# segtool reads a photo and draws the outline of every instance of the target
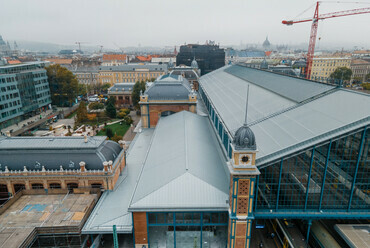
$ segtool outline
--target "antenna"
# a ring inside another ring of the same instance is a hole
[[[245,118],[244,126],[247,126],[247,121],[248,107],[249,93],[249,85],[248,83],[247,90],[247,94],[246,103]]]

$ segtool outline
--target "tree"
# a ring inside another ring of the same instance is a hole
[[[145,91],[146,87],[146,85],[144,81],[137,81],[134,86],[132,92],[132,98],[133,104],[136,109],[139,109],[140,93]]]
[[[78,84],[78,95],[85,95],[91,91],[91,87],[90,84]]]
[[[58,106],[72,106],[79,92],[78,81],[71,71],[57,64],[46,67],[47,72],[48,80],[50,87],[52,103]]]
[[[85,120],[87,119],[87,109],[86,105],[84,101],[81,101],[79,107],[77,108],[76,121],[77,123],[81,123]]]
[[[352,75],[352,70],[346,67],[337,67],[334,72],[330,75],[330,78],[339,81],[343,81],[350,80]]]
[[[114,136],[113,132],[111,128],[107,127],[105,130],[106,136],[110,139]]]
[[[101,92],[107,93],[109,88],[112,86],[108,83],[106,83],[102,85],[101,88]]]
[[[107,116],[111,118],[115,118],[117,113],[115,106],[115,101],[116,101],[114,97],[111,96],[107,101],[106,106],[105,113],[106,111]]]

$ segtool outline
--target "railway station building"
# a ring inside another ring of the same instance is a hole
[[[312,224],[315,220],[330,219],[370,219],[369,145],[370,141],[370,99],[368,95],[336,86],[237,65],[228,65],[199,78],[199,93],[195,112],[183,111],[160,117],[155,127],[144,128],[137,135],[127,151],[127,163],[113,191],[105,192],[81,232],[90,235],[111,234],[115,225],[118,234],[132,234],[135,247],[213,247],[250,248],[257,237],[253,237],[253,225],[261,219],[304,219],[304,230],[309,239]]]

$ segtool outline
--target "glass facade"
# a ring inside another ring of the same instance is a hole
[[[204,92],[201,86],[199,88],[200,95],[208,111],[211,122],[214,126],[217,131],[218,136],[220,139],[227,155],[230,159],[232,156],[232,150],[231,145],[232,139],[229,134],[226,130],[224,124],[219,117],[212,104]]]
[[[213,247],[217,248],[226,247],[227,243],[227,238],[228,212],[166,212],[164,213],[147,213],[148,223],[148,232],[149,247],[153,248],[170,247],[192,248],[199,247]]]
[[[369,153],[370,129],[363,129],[308,149],[297,154],[291,157],[283,158],[279,161],[267,166],[261,166],[258,181],[257,204],[255,211],[262,210],[274,210],[295,211],[299,210],[322,211],[347,211],[351,210],[364,211],[369,209],[370,205],[370,200],[369,196],[370,188],[370,162]]]
[[[49,84],[47,80],[46,70],[42,68],[46,65],[43,63],[30,63],[32,64],[27,64],[12,66],[6,66],[0,67],[0,129],[9,126],[22,120],[22,118],[20,117],[27,118],[31,115],[36,114],[37,110],[51,103]]]

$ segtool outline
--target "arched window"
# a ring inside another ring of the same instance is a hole
[[[33,184],[32,185],[32,189],[43,189],[44,188],[43,184],[39,183],[35,183]]]
[[[50,189],[61,189],[61,184],[59,183],[50,183],[49,186]]]

